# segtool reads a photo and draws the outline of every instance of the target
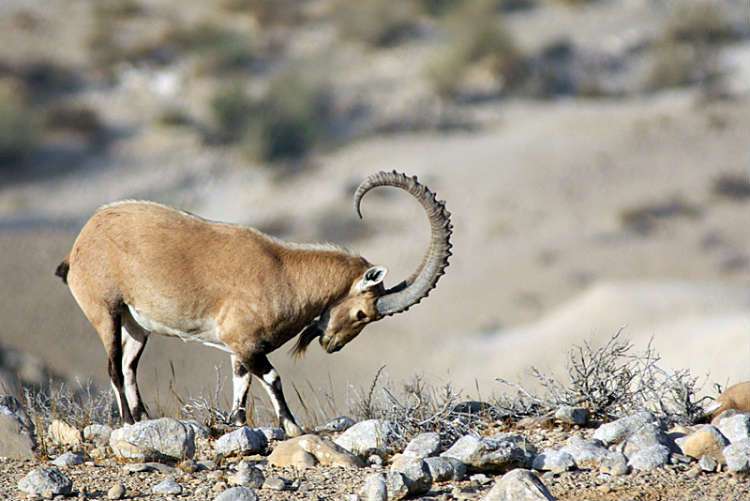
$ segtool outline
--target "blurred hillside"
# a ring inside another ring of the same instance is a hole
[[[745,358],[750,346],[746,285],[750,276],[750,148],[750,11],[741,0],[359,0],[181,0],[4,0],[0,5],[0,307],[0,345],[36,356],[51,373],[106,381],[104,351],[67,290],[52,273],[84,222],[99,205],[123,198],[153,199],[214,219],[249,224],[287,240],[340,242],[389,267],[394,282],[417,266],[428,236],[422,213],[406,195],[382,191],[366,201],[364,223],[354,218],[350,197],[361,178],[384,168],[416,174],[446,200],[455,220],[455,255],[448,273],[430,299],[408,313],[374,325],[338,355],[329,356],[314,347],[306,360],[295,364],[281,351],[273,356],[287,382],[303,392],[322,386],[341,398],[385,364],[394,380],[419,372],[472,390],[476,378],[483,392],[499,390],[493,377],[518,378],[533,363],[558,370],[571,343],[584,339],[606,339],[621,326],[631,326],[639,344],[652,335],[670,363],[710,374],[713,381],[748,379]],[[180,393],[214,387],[214,366],[229,366],[222,353],[168,339],[151,339],[141,373],[146,401],[173,404],[168,388],[172,360]]]

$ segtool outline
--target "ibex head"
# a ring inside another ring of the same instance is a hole
[[[366,325],[381,318],[405,311],[429,295],[448,265],[452,245],[450,239],[452,232],[450,213],[446,210],[444,202],[437,200],[434,193],[416,179],[394,171],[374,174],[362,182],[355,192],[354,199],[355,210],[361,219],[360,203],[365,194],[372,189],[381,186],[392,186],[405,190],[418,200],[426,212],[431,228],[431,240],[421,264],[410,277],[388,290],[382,284],[388,269],[381,266],[371,266],[352,283],[348,293],[323,312],[318,320],[304,330],[292,352],[300,356],[314,339],[319,338],[321,346],[329,353],[337,352],[360,333]]]

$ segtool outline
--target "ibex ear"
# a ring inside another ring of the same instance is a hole
[[[383,281],[388,271],[385,267],[379,266],[373,266],[365,272],[362,279],[357,283],[357,289],[361,292],[369,290],[380,285]]]

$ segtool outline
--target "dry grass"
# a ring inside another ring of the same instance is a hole
[[[642,234],[646,234],[654,230],[661,223],[675,219],[694,219],[700,216],[702,212],[701,208],[693,203],[688,201],[681,197],[676,196],[670,199],[648,203],[624,209],[620,213],[620,221],[623,227],[630,231]]]
[[[409,0],[404,0],[395,2],[388,0],[361,0],[354,2],[347,0],[341,0],[336,6],[334,20],[339,33],[343,38],[360,42],[372,47],[388,47],[398,44],[415,31],[418,10],[414,3]]]
[[[719,198],[734,201],[747,201],[750,197],[750,175],[746,174],[732,173],[725,173],[720,175],[713,181],[711,189],[712,194]]]
[[[40,140],[39,122],[36,113],[29,104],[24,94],[16,85],[3,85],[0,81],[0,168],[16,165],[25,159],[33,150]]]

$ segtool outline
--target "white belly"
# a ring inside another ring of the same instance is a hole
[[[220,349],[227,352],[233,353],[220,339],[218,327],[213,319],[199,319],[195,320],[191,319],[182,320],[176,325],[168,325],[160,322],[148,317],[140,312],[130,305],[127,305],[132,320],[142,328],[150,333],[176,337],[186,342],[189,341],[199,342],[205,345]]]

